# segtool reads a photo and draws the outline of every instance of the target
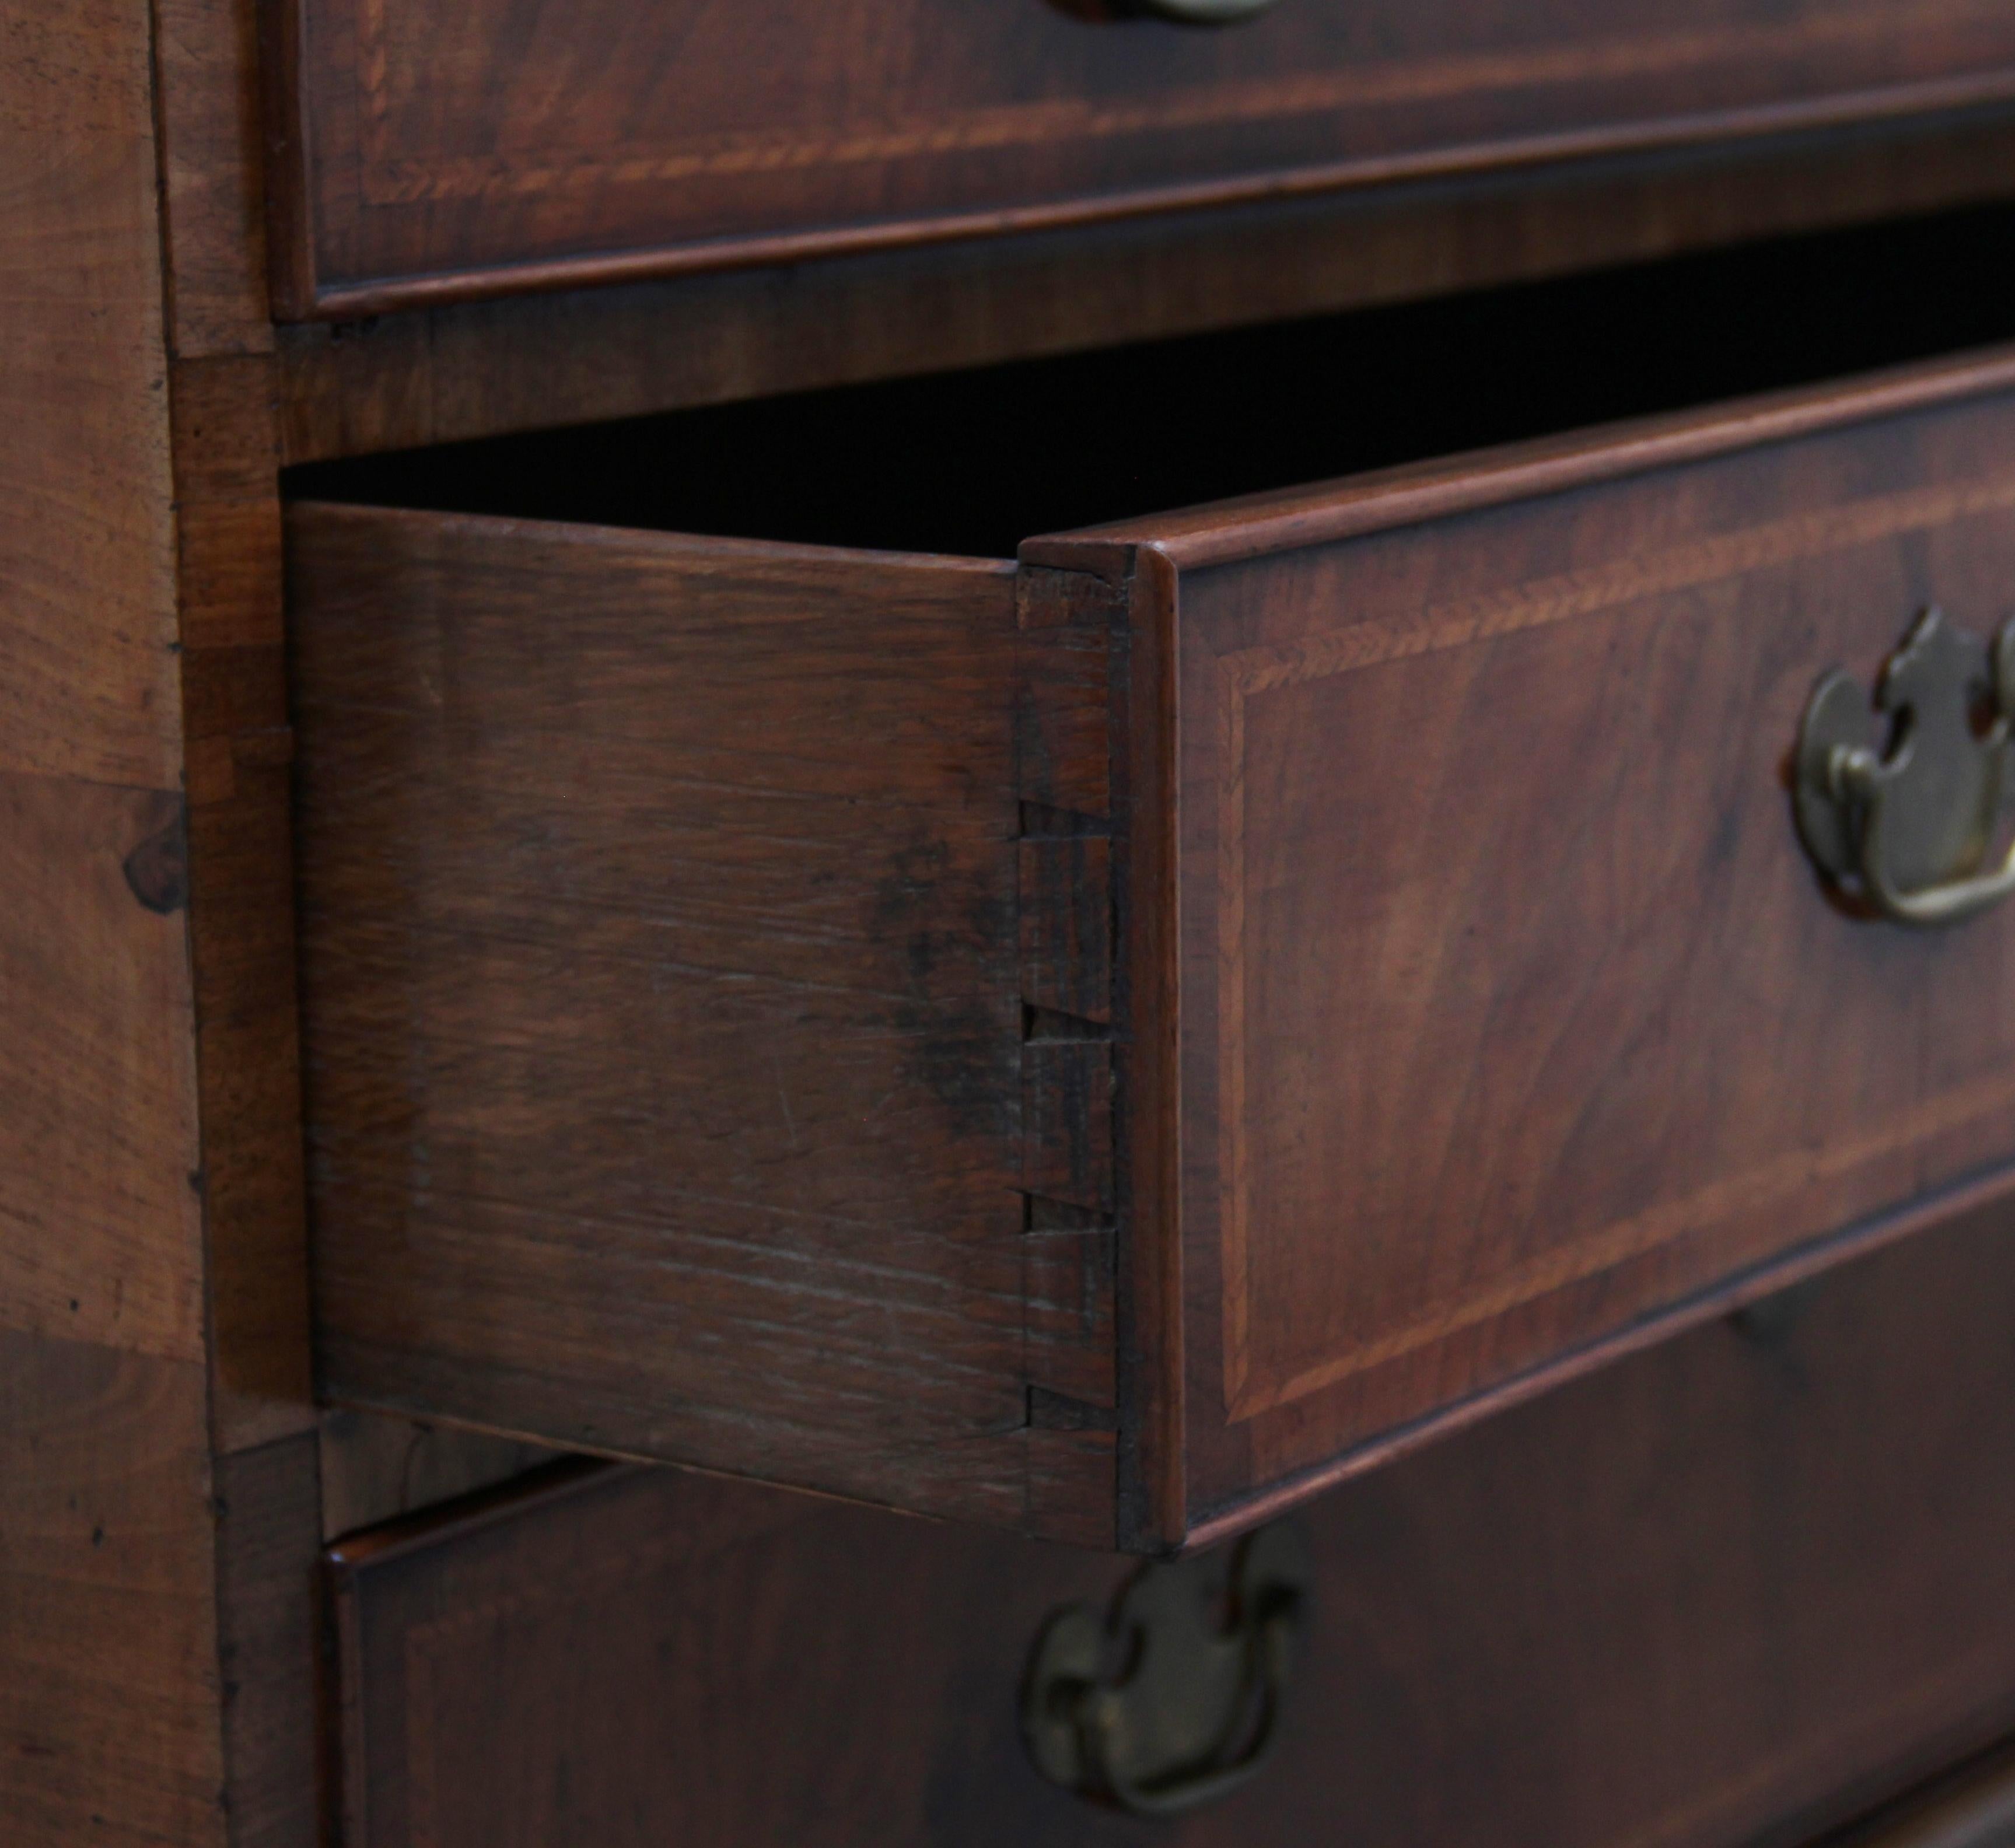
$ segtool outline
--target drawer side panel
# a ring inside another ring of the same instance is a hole
[[[1029,1240],[1022,1185],[1019,805],[1015,781],[1015,616],[1010,568],[311,505],[293,511],[289,540],[300,783],[304,1013],[321,1383],[327,1394],[619,1454],[677,1459],[943,1514],[1082,1533],[1112,1496],[1082,1468],[1064,1474],[1098,1504],[1061,1508],[1054,1433],[1030,1430],[1029,1348],[1064,1337],[1025,1308]],[[1080,1330],[1110,1329],[1109,1304],[1081,1301]],[[1080,1297],[1110,1270],[1083,1266]]]

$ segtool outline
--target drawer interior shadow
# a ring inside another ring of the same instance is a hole
[[[1920,359],[2015,336],[2015,207],[1996,207],[1769,243],[1540,284],[1083,354],[307,466],[289,472],[288,492],[300,497],[904,551],[1005,558],[1028,536],[1294,485]]]

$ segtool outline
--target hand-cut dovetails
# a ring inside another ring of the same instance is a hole
[[[1086,571],[1024,564],[1018,569],[1016,587],[1018,627],[1025,631],[1076,630],[1097,633],[1106,631],[1123,619],[1128,603],[1125,585]]]
[[[1020,988],[1023,1002],[1022,1187],[1028,1193],[1105,1215],[1115,1207],[1113,1010],[1115,919],[1111,790],[1109,705],[1112,632],[1124,608],[1123,592],[1090,574],[1024,567],[1017,576],[1018,620],[1022,633],[1016,753],[1022,837],[1018,842]]]
[[[1115,1312],[1116,1239],[1109,1215],[1033,1194],[1027,1197],[1022,1265],[1025,1376],[1032,1389],[1041,1389],[1054,1399],[1088,1408],[1098,1416],[1067,1418],[1054,1406],[1031,1405],[1029,1423],[1035,1428],[1114,1429],[1117,1381]]]
[[[1022,1021],[1022,1157],[1018,1182],[1026,1200],[1022,1269],[1025,1362],[1030,1439],[1050,1445],[1111,1445],[1118,1426],[1114,1137],[1115,901],[1109,737],[1111,631],[1122,605],[1111,585],[1082,573],[1023,569],[1018,581],[1020,669],[1017,727],[1018,949]]]
[[[1024,1377],[1030,1394],[1026,1421],[1032,1429],[1109,1432],[1116,1429],[1118,1405],[1113,1235],[1109,1225],[1089,1233],[1030,1236],[1024,1242],[1022,1265]]]
[[[1029,1007],[1101,1023],[1111,1021],[1113,944],[1112,844],[1109,838],[1083,834],[1023,839],[1020,844],[1020,943],[1022,994]]]

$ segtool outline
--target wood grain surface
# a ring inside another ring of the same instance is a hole
[[[155,0],[158,102],[168,276],[170,344],[179,358],[271,352],[275,337],[267,290],[266,201],[263,94],[258,53],[259,0]]]
[[[1119,239],[1103,249],[1069,235],[1019,244],[1011,271],[919,256],[526,307],[448,311],[295,339],[277,367],[265,300],[255,7],[250,0],[160,0],[144,8],[57,0],[8,12],[0,75],[0,404],[10,436],[0,455],[0,1814],[8,1841],[301,1848],[320,1833],[307,1562],[317,1535],[524,1466],[530,1450],[461,1433],[318,1442],[307,1398],[287,800],[292,743],[282,687],[277,461],[304,455],[709,400],[1373,300],[2004,190],[1993,127],[1761,154],[1754,167],[1670,185],[1648,164],[1513,196],[1485,187],[1428,205],[1432,231],[1407,229],[1399,203],[1219,218],[1200,242]],[[1014,928],[933,913],[935,970],[982,961],[1002,985],[1007,1138],[975,1168],[1003,1183],[954,1256],[885,1224],[832,1231],[818,1258],[894,1274],[845,1298],[856,1322],[797,1305],[838,1362],[806,1405],[873,1404],[896,1440],[865,1462],[779,1412],[770,1441],[859,1493],[911,1498],[1086,1541],[1111,1540],[1112,1475],[1144,1390],[1119,1375],[1119,1290],[1138,1286],[1093,1164],[1068,1149],[1058,1195],[1029,1190],[1029,1100],[1085,1094],[1082,1073],[1029,1091],[1032,1065],[1084,1064],[1114,1010],[1087,954],[1097,879],[1126,882],[1127,842],[1087,846],[1126,784],[1103,788],[1069,698],[1050,732],[1016,733],[1004,784],[951,798],[956,715],[905,708],[946,804],[989,849]],[[1902,77],[1877,110],[1983,95],[1958,9],[1918,16]],[[863,1327],[932,1322],[940,1284],[955,1391],[920,1415]],[[1084,689],[1029,648],[1025,630],[986,659],[1008,713],[1029,687]],[[798,1257],[787,1236],[720,1283],[745,1308]],[[889,197],[863,236],[936,235],[950,221]],[[769,1103],[761,1077],[724,1057],[720,1110]],[[551,1378],[498,1387],[474,1416],[511,1422]],[[879,995],[936,1007],[940,991],[908,965]],[[523,867],[554,843],[511,836],[496,863]],[[888,752],[871,701],[853,761]],[[925,912],[932,870],[910,866],[901,901]],[[544,1248],[523,1274],[565,1305]],[[557,1010],[503,1023],[526,1033],[563,1026]],[[737,1390],[761,1367],[739,1352],[720,1377]],[[609,1329],[584,1318],[569,1366]],[[614,1390],[588,1421],[636,1412]],[[1025,746],[1047,734],[1068,748],[1037,763]],[[941,1068],[917,1082],[943,1105]],[[706,1028],[731,1042],[731,1007]]]
[[[56,0],[8,14],[0,83],[0,292],[7,329],[0,368],[0,1813],[22,1846],[224,1843],[200,1218],[190,1180],[199,1167],[185,892],[171,475],[149,20],[145,9]]]
[[[8,1028],[2,1042],[9,1106],[0,1116],[0,1326],[179,1361],[199,1361],[205,1355],[200,1203],[192,1182],[199,1166],[181,803],[171,794],[28,776],[0,776],[0,881],[11,895],[0,942]]]
[[[1316,1561],[1313,1630],[1291,1690],[1280,1756],[1230,1802],[1170,1825],[1091,1809],[1037,1778],[1016,1734],[1019,1683],[1042,1621],[1067,1602],[1105,1602],[1126,1572],[1121,1562],[666,1472],[591,1476],[469,1516],[361,1539],[335,1556],[349,1838],[357,1848],[616,1848],[666,1839],[790,1845],[1322,1842],[1553,1848],[1798,1844],[2001,1734],[2015,1718],[2015,1478],[2004,1465],[2015,1447],[2015,1279],[2005,1206],[1632,1360],[1313,1504],[1301,1516]]]
[[[2015,81],[2015,31],[1991,0],[1872,0],[1791,15],[1764,1],[1550,0],[1543,9],[1423,9],[1389,0],[1300,0],[1234,32],[1090,19],[1042,0],[919,0],[809,8],[799,0],[690,0],[670,16],[601,0],[530,5],[469,0],[448,11],[399,0],[314,0],[282,13],[275,48],[284,145],[275,275],[286,314],[361,314],[425,300],[819,253],[1320,188],[1931,111],[2009,96]]]
[[[311,1429],[306,1241],[295,986],[289,727],[282,651],[281,530],[269,355],[253,352],[177,359],[171,372],[186,781],[187,921],[193,960],[210,1326],[221,1448],[234,1451]]]
[[[309,1408],[297,1114],[289,1091],[293,1017],[282,679],[278,662],[278,483],[261,254],[246,228],[257,207],[249,6],[170,0],[158,7],[59,2],[6,8],[0,31],[0,290],[7,337],[0,361],[0,1835],[22,1847],[307,1848],[319,1835],[310,1570],[320,1528]]]
[[[289,522],[300,770],[304,1017],[322,1387],[339,1401],[444,1416],[602,1451],[681,1458],[943,1512],[1110,1538],[1112,1434],[1030,1429],[1029,1381],[1084,1376],[1074,1351],[1109,1335],[1109,1265],[1069,1264],[1083,1314],[1025,1315],[1025,1179],[1015,727],[1018,642],[1012,567],[304,504]]]
[[[217,1590],[215,1708],[223,1724],[224,1822],[233,1848],[304,1848],[321,1840],[324,1823],[314,1587],[304,1567],[321,1532],[319,1463],[311,1392],[293,920],[289,732],[286,706],[275,371],[265,281],[263,142],[255,0],[159,0],[154,31],[176,551],[187,926],[201,1156],[190,1189],[201,1203]]]
[[[7,1330],[0,1332],[0,1721],[9,1749],[0,1757],[0,1806],[11,1841],[27,1848],[64,1848],[88,1840],[133,1847],[225,1843],[224,1772],[216,1624],[216,1555],[203,1363]]]
[[[163,401],[164,353],[148,38],[145,21],[83,0],[65,0],[9,19],[15,45],[0,84],[0,154],[8,179],[0,283],[7,305],[9,352],[0,372],[0,415],[10,435],[0,457],[0,577],[8,587],[0,681],[0,768],[160,790],[178,786],[168,432]]]
[[[301,1566],[320,1540],[318,1445],[308,1431],[217,1457],[214,1470],[219,1614],[217,1655],[228,1778],[225,1800],[232,1848],[310,1848],[325,1839],[321,1662],[324,1646],[317,1585]]]
[[[1163,690],[1135,702],[1173,702],[1182,745],[1140,745],[1130,831],[1169,856],[1180,956],[1140,948],[1131,989],[1143,1042],[1180,1009],[1180,1041],[1122,1079],[1180,1142],[1183,1314],[1161,1337],[1182,1359],[1183,1501],[1191,1521],[1657,1315],[1830,1232],[2009,1157],[2015,1135],[1999,993],[2015,976],[2006,922],[1927,938],[1870,924],[1830,902],[1791,832],[1780,770],[1812,680],[1835,663],[1870,676],[1920,609],[1936,601],[1982,633],[1998,623],[2015,544],[2015,482],[2003,465],[2015,414],[2002,360],[1632,433],[1127,525],[1101,538],[1035,545],[1030,555],[1126,572],[1137,557],[1135,651],[1165,662]]]

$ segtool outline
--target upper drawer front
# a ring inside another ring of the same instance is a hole
[[[1036,547],[1043,557],[1132,572],[1136,666],[1134,1096],[1140,1099],[1137,1222],[1180,1223],[1181,1295],[1138,1319],[1181,1355],[1182,1532],[1215,1510],[1634,1324],[1811,1240],[2015,1152],[2015,910],[1927,931],[1878,919],[1825,885],[1798,841],[1787,784],[1803,712],[1823,672],[1844,666],[1871,739],[1866,687],[1927,606],[1984,638],[2009,615],[2015,579],[2015,399],[1996,395],[1909,406],[1910,385],[1883,415],[1884,389],[1628,439],[1144,524],[1115,559],[1088,545]],[[1891,687],[1923,766],[1951,738],[1952,783],[1925,766],[1899,781],[1884,859],[1904,887],[1934,883],[1904,863],[1924,833],[1970,825],[1999,770],[1969,729],[1988,693],[1986,656],[1947,686],[1934,645]],[[1946,849],[1955,874],[1984,858]]]
[[[291,149],[277,176],[290,225],[280,253],[279,298],[286,314],[364,312],[403,301],[1082,219],[1146,207],[1895,113],[2000,95],[2015,86],[2015,15],[1995,0],[1859,0],[1791,7],[1767,0],[1536,0],[1536,4],[1422,6],[1404,0],[1288,0],[1234,31],[1078,17],[1054,0],[298,0],[281,74],[292,103]]]

